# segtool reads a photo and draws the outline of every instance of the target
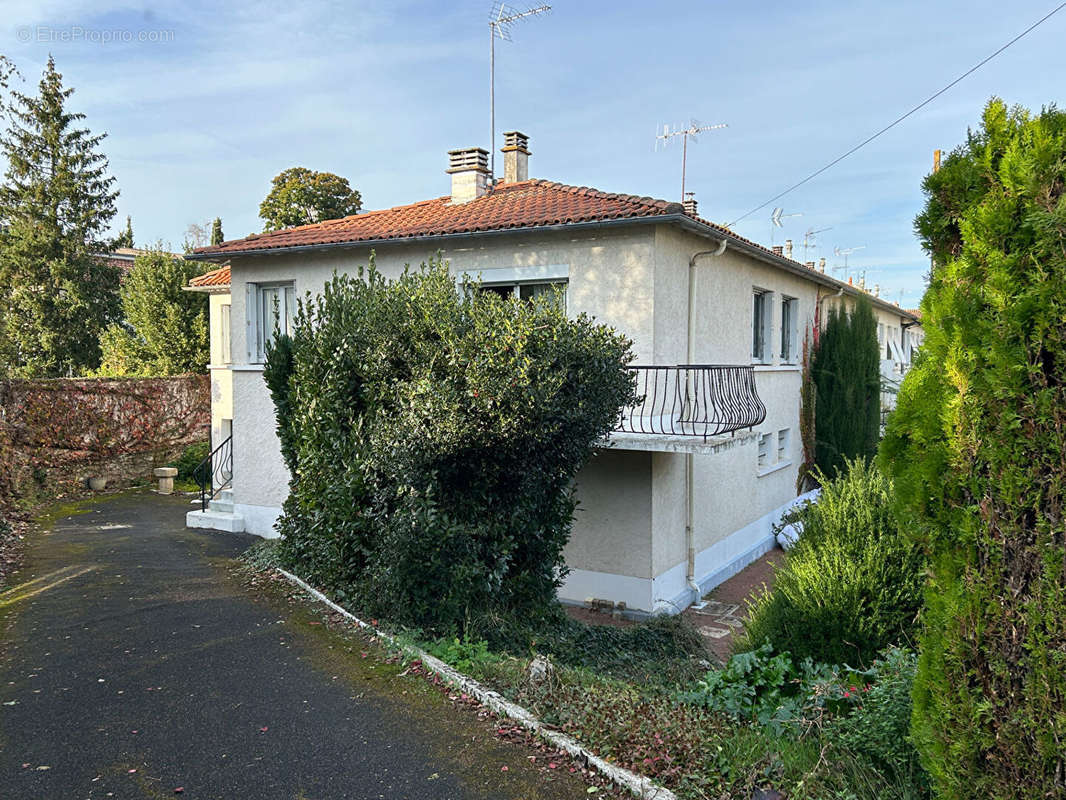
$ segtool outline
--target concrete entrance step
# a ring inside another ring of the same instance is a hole
[[[186,527],[215,530],[230,532],[244,532],[244,518],[240,514],[219,511],[210,508],[206,511],[191,511],[186,514]]]

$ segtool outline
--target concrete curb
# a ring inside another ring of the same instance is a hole
[[[592,753],[570,736],[547,728],[526,709],[514,703],[419,648],[397,642],[395,638],[358,618],[298,577],[277,567],[277,572],[289,581],[352,622],[420,661],[425,666],[497,713],[513,720],[569,754],[594,768],[612,782],[644,800],[678,800],[674,793],[647,778],[610,763]]]

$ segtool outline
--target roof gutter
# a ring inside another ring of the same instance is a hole
[[[729,231],[712,226],[679,212],[639,217],[629,217],[587,221],[442,234],[374,239],[282,247],[185,254],[185,260],[219,262],[235,257],[262,256],[361,248],[414,243],[445,243],[456,239],[484,238],[521,233],[567,232],[625,225],[658,224],[678,224],[682,229],[714,240],[715,244],[727,240],[731,248],[766,263],[811,281],[856,297],[867,296],[874,305],[920,323],[918,319],[901,308],[859,290],[843,282],[786,258],[775,254],[737,237]]]

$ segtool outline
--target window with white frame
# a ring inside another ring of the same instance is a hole
[[[492,292],[504,297],[516,297],[525,301],[532,301],[539,297],[549,298],[558,304],[560,309],[565,312],[567,284],[566,280],[511,282],[503,283],[482,283],[480,287],[482,291]]]
[[[219,328],[220,350],[219,356],[221,364],[229,364],[232,362],[231,353],[231,304],[227,303],[219,306]]]
[[[782,363],[792,364],[796,362],[798,358],[797,337],[798,339],[797,320],[798,299],[790,297],[782,297],[781,341],[780,356]]]
[[[759,434],[758,443],[757,466],[762,469],[770,464],[770,454],[771,442],[773,435],[772,433]]]
[[[770,359],[770,325],[772,293],[761,289],[754,289],[753,294],[752,340],[752,358],[755,363],[768,363]]]
[[[879,345],[884,345],[885,327],[884,323],[879,323],[878,326],[877,340]]]
[[[265,361],[267,343],[273,340],[278,332],[291,334],[296,311],[296,302],[294,281],[273,283],[249,284],[247,313],[249,354],[250,360],[254,363],[261,363]]]
[[[783,463],[789,460],[790,430],[789,428],[778,430],[777,437],[777,462]]]

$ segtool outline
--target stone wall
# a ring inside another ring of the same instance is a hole
[[[208,375],[140,379],[73,379],[0,381],[0,505],[82,485],[92,476],[107,477],[109,489],[152,479],[152,468],[173,462],[189,444],[208,440],[210,427],[210,392]]]

